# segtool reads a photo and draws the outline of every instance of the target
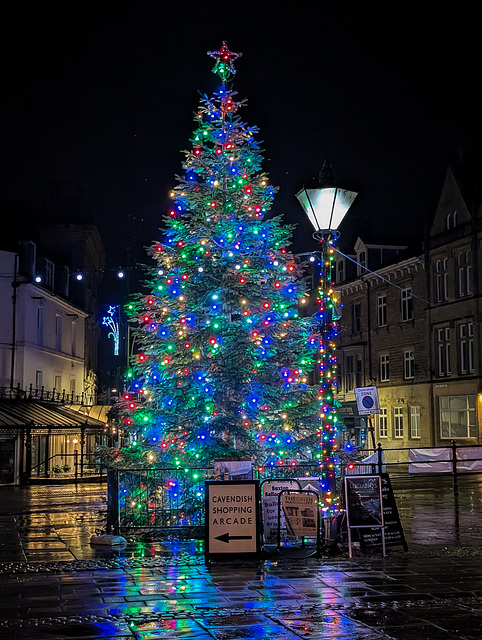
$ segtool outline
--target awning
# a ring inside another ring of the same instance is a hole
[[[0,429],[21,429],[27,427],[38,429],[79,429],[83,427],[89,430],[96,431],[102,430],[106,423],[79,412],[53,403],[42,403],[26,400],[0,400]]]

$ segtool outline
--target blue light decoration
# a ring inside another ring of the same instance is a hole
[[[108,327],[110,330],[108,334],[107,333],[108,337],[113,339],[114,345],[113,351],[115,356],[119,356],[119,347],[120,325],[119,310],[119,306],[115,305],[110,305],[108,311],[108,315],[104,316],[102,320],[102,325]]]

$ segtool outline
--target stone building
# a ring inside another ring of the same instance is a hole
[[[340,254],[337,263],[337,285],[343,306],[339,342],[341,348],[339,394],[343,438],[369,449],[379,442],[386,448],[402,447],[445,446],[455,440],[459,444],[476,444],[482,442],[482,358],[480,332],[481,307],[479,285],[481,277],[478,257],[482,238],[482,217],[480,193],[472,187],[478,182],[460,168],[447,172],[440,199],[432,220],[418,242],[384,241],[358,238],[351,254]],[[376,385],[380,402],[380,413],[370,422],[357,414],[354,388]],[[370,436],[369,426],[374,426],[374,435]]]

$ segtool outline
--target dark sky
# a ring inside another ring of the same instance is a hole
[[[193,128],[192,115],[198,104],[199,91],[210,93],[218,86],[206,51],[219,48],[223,39],[244,57],[237,61],[236,90],[249,101],[241,116],[248,124],[259,126],[270,180],[281,188],[273,210],[299,225],[295,235],[295,250],[311,247],[311,231],[293,194],[304,184],[310,184],[327,156],[334,166],[337,184],[360,192],[344,229],[354,236],[368,224],[385,232],[418,228],[435,206],[447,164],[460,146],[477,150],[481,142],[482,57],[477,29],[476,4],[431,4],[432,14],[404,3],[374,2],[284,3],[40,2],[30,5],[18,2],[2,20],[0,41],[2,68],[0,197],[45,197],[53,180],[84,180],[89,188],[89,206],[104,235],[110,266],[124,265],[144,253],[141,248],[160,235],[157,230],[168,207],[167,194],[181,168],[182,154]]]

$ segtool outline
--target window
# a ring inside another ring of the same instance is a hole
[[[37,390],[38,390],[42,389],[43,385],[43,373],[41,370],[37,370],[36,372],[35,379],[35,385]]]
[[[339,283],[343,282],[345,278],[345,266],[344,259],[341,259],[337,261],[336,266],[336,282]]]
[[[472,294],[471,281],[471,252],[469,249],[468,251],[464,251],[457,254],[458,285],[458,296],[461,297]]]
[[[442,302],[448,300],[448,261],[446,257],[442,260],[437,260],[435,264],[435,280],[436,302]]]
[[[379,438],[388,438],[388,414],[386,408],[380,408],[380,412],[378,417],[379,429]]]
[[[415,367],[414,362],[414,350],[405,350],[403,358],[404,360],[404,379],[410,379],[414,378]]]
[[[71,354],[76,357],[76,351],[77,329],[77,322],[74,320],[72,320],[71,325]]]
[[[448,230],[456,227],[457,217],[457,210],[454,211],[454,212],[447,215],[446,222],[446,229]]]
[[[346,387],[345,391],[349,391],[362,386],[362,362],[360,358],[356,355],[347,355],[345,360],[346,368],[345,383]]]
[[[403,407],[394,407],[394,438],[403,438],[404,433],[403,418]]]
[[[474,329],[473,331],[474,323],[472,322],[468,322],[463,324],[458,325],[458,341],[459,363],[459,373],[462,374],[474,373]]]
[[[361,307],[361,303],[356,303],[352,305],[352,333],[360,333],[362,329]]]
[[[389,356],[388,354],[384,354],[380,356],[380,380],[383,381],[388,381],[389,379]]]
[[[355,371],[354,356],[349,354],[346,358],[346,373],[345,377],[346,391],[353,390],[355,387]]]
[[[441,433],[441,437],[450,439],[459,438],[477,437],[475,402],[475,395],[465,395],[463,396],[453,396],[441,397],[439,400]]]
[[[410,432],[411,438],[421,438],[421,431],[420,410],[420,406],[410,406]]]
[[[387,325],[387,299],[386,295],[378,296],[377,307],[377,315],[378,327],[382,327]]]
[[[449,376],[451,371],[450,370],[450,327],[444,327],[437,329],[437,340],[438,376]]]
[[[413,306],[412,293],[411,288],[401,290],[401,321],[403,322],[408,321],[413,319]]]
[[[53,262],[45,258],[45,286],[53,290],[54,286],[54,282],[55,266]]]
[[[41,346],[43,345],[44,323],[43,309],[39,307],[37,309],[37,322],[36,327],[37,339],[37,343],[40,347]]]
[[[54,377],[54,388],[57,393],[61,392],[62,382],[61,384],[62,377],[60,372],[55,372]]]
[[[61,352],[62,348],[62,319],[61,315],[57,314],[56,313],[55,320],[55,338],[56,350]]]
[[[357,275],[363,275],[367,272],[365,268],[367,267],[366,260],[366,252],[367,251],[363,250],[358,253],[357,260]]]

